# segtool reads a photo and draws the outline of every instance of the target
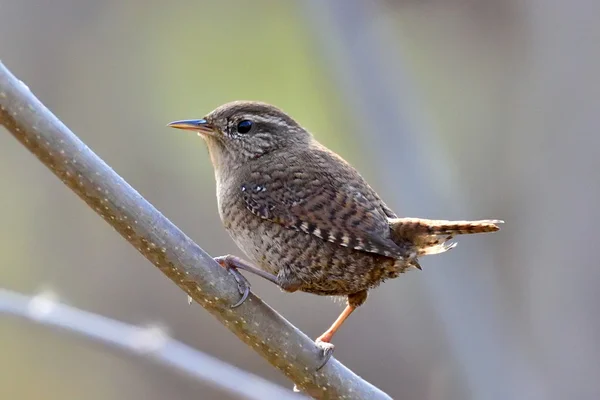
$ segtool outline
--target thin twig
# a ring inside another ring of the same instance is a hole
[[[331,359],[324,368],[316,372],[321,360],[320,351],[313,341],[253,294],[239,307],[233,310],[230,306],[240,299],[234,278],[197,245],[149,203],[106,164],[74,134],[33,95],[27,86],[16,78],[0,62],[0,122],[45,165],[142,254],[191,297],[213,315],[239,338],[287,376],[304,392],[315,398],[322,399],[338,398],[389,399],[387,395],[355,374],[335,359]]]
[[[7,314],[23,318],[34,323],[54,327],[88,340],[98,342],[108,347],[153,360],[162,366],[170,367],[238,398],[252,400],[279,399],[303,399],[303,397],[266,380],[196,350],[169,337],[164,330],[152,327],[144,328],[131,325],[59,303],[51,294],[42,294],[32,297],[0,288],[0,314]]]

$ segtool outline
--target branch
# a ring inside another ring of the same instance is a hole
[[[295,383],[299,389],[317,399],[341,398],[390,399],[387,395],[355,374],[333,358],[317,373],[321,353],[313,341],[252,293],[238,309],[229,308],[240,299],[236,283],[231,275],[157,210],[107,165],[38,100],[23,83],[16,78],[0,63],[0,123],[4,126],[66,185],[81,198],[144,256],[194,300],[206,309],[237,336]]]
[[[266,380],[193,349],[186,345],[168,337],[164,331],[157,328],[141,328],[58,303],[51,295],[41,295],[30,297],[0,288],[0,314],[4,313],[26,319],[34,323],[55,327],[88,340],[98,342],[108,347],[124,350],[128,353],[153,360],[163,366],[169,366],[238,398],[250,400],[279,399],[303,399],[304,397],[293,393]]]

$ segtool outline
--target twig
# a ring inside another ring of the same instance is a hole
[[[303,399],[303,397],[268,381],[196,350],[169,337],[164,330],[157,328],[141,328],[65,305],[56,301],[51,294],[30,297],[0,288],[0,314],[7,314],[23,318],[35,323],[54,327],[79,336],[87,340],[99,342],[105,346],[121,350],[134,355],[150,359],[161,365],[173,368],[238,398],[252,400],[279,399]]]
[[[239,338],[287,376],[304,392],[315,398],[322,399],[338,398],[389,399],[387,395],[355,374],[333,358],[317,373],[321,355],[313,341],[253,294],[239,307],[233,310],[230,306],[240,299],[234,278],[129,185],[82,142],[30,92],[26,85],[17,79],[0,62],[0,121],[19,141],[39,158],[45,165],[142,254],[195,301],[204,307]]]

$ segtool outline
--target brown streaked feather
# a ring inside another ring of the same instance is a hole
[[[339,157],[318,145],[308,150],[288,156],[296,159],[294,163],[287,161],[286,180],[270,179],[255,173],[248,173],[241,187],[243,200],[247,209],[256,215],[289,228],[316,236],[323,240],[342,246],[394,258],[401,259],[406,255],[406,251],[392,240],[387,212],[391,212],[374,191],[362,178],[358,177],[353,169]]]
[[[389,220],[393,237],[395,241],[408,241],[412,244],[412,248],[417,257],[442,253],[454,248],[456,244],[449,241],[455,236],[462,234],[470,234],[492,232],[499,230],[498,224],[504,222],[499,220],[460,221],[436,220],[413,218],[393,218]]]
[[[457,221],[424,219],[418,218],[395,218],[390,220],[391,229],[400,237],[404,237],[409,238],[418,235],[449,235],[470,234],[494,232],[499,230],[498,224],[504,223],[500,220]]]

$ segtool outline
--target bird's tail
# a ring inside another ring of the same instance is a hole
[[[449,242],[455,235],[494,232],[499,230],[498,224],[504,223],[500,220],[458,221],[434,220],[415,218],[396,218],[390,220],[390,225],[395,241],[409,242],[413,244],[416,252],[417,257],[421,256],[441,253],[449,250],[456,246],[456,243]]]

